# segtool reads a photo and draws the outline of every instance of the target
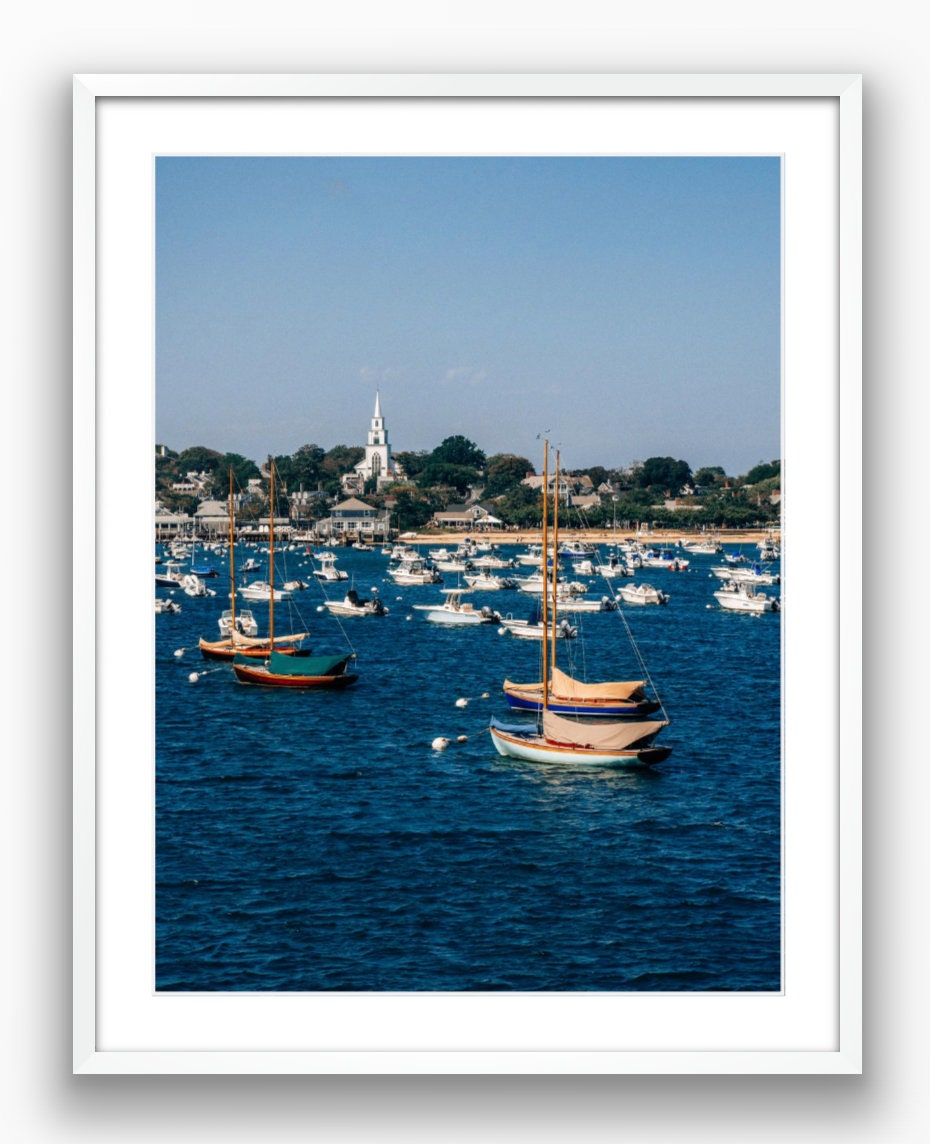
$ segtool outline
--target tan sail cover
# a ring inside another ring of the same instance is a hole
[[[210,649],[222,649],[235,647],[269,647],[269,637],[250,637],[236,631],[233,637],[224,637],[215,641],[209,641],[201,638],[200,646]],[[307,638],[309,633],[295,633],[287,635],[275,637],[275,645],[293,643]]]
[[[598,683],[586,683],[576,680],[556,667],[551,672],[550,695],[560,699],[593,699],[623,701],[637,701],[645,697],[645,681],[617,681]],[[542,683],[517,684],[505,679],[504,691],[520,692],[530,695],[541,695]]]
[[[600,750],[623,750],[646,743],[669,724],[665,721],[655,721],[580,723],[546,711],[543,715],[543,731],[546,739],[581,747],[587,747]]]
[[[570,698],[593,698],[623,700],[635,700],[643,697],[645,685],[645,681],[615,681],[599,683],[585,683],[577,680],[555,667],[551,670],[551,693],[559,697]]]
[[[257,646],[261,646],[269,644],[269,637],[249,637],[237,632],[234,637],[235,645],[248,647]],[[276,635],[274,640],[275,644],[284,644],[299,641],[308,637],[308,633],[295,633],[286,635]]]

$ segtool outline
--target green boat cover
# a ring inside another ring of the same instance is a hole
[[[281,654],[272,650],[268,663],[269,670],[272,674],[294,676],[321,676],[341,674],[349,655],[326,656],[322,655],[298,657]]]

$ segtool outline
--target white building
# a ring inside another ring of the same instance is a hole
[[[356,498],[350,498],[332,507],[329,518],[316,523],[317,534],[345,539],[351,536],[369,539],[386,540],[389,534],[389,513],[385,510],[380,510]]]
[[[344,490],[359,492],[363,491],[367,482],[374,480],[378,489],[398,479],[399,471],[394,462],[380,404],[380,391],[377,391],[374,412],[370,423],[364,457],[355,468],[353,473],[344,476],[342,482]]]

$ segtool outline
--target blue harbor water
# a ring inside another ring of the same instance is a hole
[[[387,558],[378,551],[337,550],[339,562],[363,597],[377,587],[390,615],[340,621],[317,610],[324,595],[303,552],[288,552],[285,576],[309,582],[294,598],[316,653],[354,648],[359,681],[342,692],[296,692],[239,685],[230,666],[202,659],[196,641],[218,638],[217,618],[229,601],[226,559],[198,550],[196,561],[217,567],[213,599],[173,594],[183,610],[156,616],[156,985],[166,991],[778,991],[781,983],[780,616],[724,613],[715,602],[710,556],[692,556],[689,571],[644,570],[635,576],[670,593],[668,606],[624,607],[624,614],[672,724],[658,738],[674,752],[654,770],[603,770],[521,763],[498,756],[487,730],[491,715],[509,717],[501,682],[538,679],[540,645],[499,634],[497,624],[456,628],[429,623],[411,605],[440,599],[440,586],[398,587],[386,577]],[[593,680],[642,678],[619,613],[574,616],[583,638],[560,646],[560,666]],[[502,591],[472,597],[506,614],[529,616],[533,601],[525,593]],[[275,630],[304,626],[279,602]],[[251,603],[262,633],[267,631],[268,604]],[[590,594],[609,594],[608,582],[589,578]],[[341,598],[345,587],[326,585],[327,596]],[[444,751],[431,746],[440,735],[452,741]]]

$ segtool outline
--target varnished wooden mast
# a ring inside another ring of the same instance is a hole
[[[552,647],[551,651],[552,663],[552,678],[556,666],[557,644],[557,601],[558,579],[559,531],[559,487],[560,465],[560,453],[557,449],[556,458],[554,496],[553,562],[552,589]]]
[[[544,711],[548,709],[548,572],[547,566],[548,562],[548,453],[549,443],[546,439],[544,451],[543,514],[542,549],[542,649],[542,703]]]
[[[270,545],[269,562],[269,578],[270,588],[269,611],[269,645],[271,651],[274,647],[274,603],[275,599],[274,550],[275,545],[274,538],[275,495],[274,474],[274,460],[270,457],[270,511],[269,534]]]
[[[233,498],[233,469],[230,465],[229,474],[229,555],[231,612],[230,631],[230,646],[235,647],[236,623],[236,597],[235,574],[235,550]]]

